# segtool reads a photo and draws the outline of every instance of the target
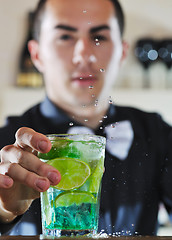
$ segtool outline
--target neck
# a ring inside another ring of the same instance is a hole
[[[80,105],[72,106],[65,104],[58,104],[59,107],[70,117],[79,123],[90,128],[95,129],[100,125],[101,125],[101,122],[106,114],[108,109],[109,105],[107,101],[98,102],[99,102],[91,105]]]
[[[96,129],[100,124],[101,126],[101,122],[106,114],[108,109],[108,105],[104,106],[106,105],[102,106],[97,105],[92,107],[85,106],[79,109],[74,109],[77,111],[69,112],[68,111],[68,115],[71,117],[74,117],[74,120],[80,123],[85,126],[89,127],[93,129]]]

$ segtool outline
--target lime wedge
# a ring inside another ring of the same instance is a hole
[[[63,193],[56,197],[55,202],[55,207],[66,207],[70,206],[74,204],[79,205],[83,203],[96,203],[96,199],[91,193],[81,192],[71,192],[67,193]]]
[[[99,161],[95,169],[89,179],[89,183],[90,182],[88,191],[92,193],[98,193],[100,187],[101,181],[103,175],[104,167],[104,158],[102,157]]]
[[[46,162],[49,164],[59,170],[59,171],[61,175],[61,180],[59,184],[55,186],[54,187],[61,190],[71,190],[79,187],[83,185],[91,174],[91,170],[87,163],[77,159],[67,158],[57,158]]]

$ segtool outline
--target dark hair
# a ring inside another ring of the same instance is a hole
[[[32,38],[38,41],[40,36],[41,26],[42,21],[45,11],[46,4],[47,0],[39,0],[38,4],[34,12],[33,11],[32,27],[31,25],[32,31]]]
[[[120,31],[121,35],[121,37],[123,36],[125,24],[125,19],[124,12],[121,5],[118,0],[110,0],[113,4],[115,11],[118,21]]]
[[[32,35],[33,39],[37,40],[37,41],[39,40],[41,25],[42,19],[44,15],[45,11],[46,3],[48,0],[39,0],[38,4],[33,14],[32,31]],[[124,27],[125,23],[123,10],[118,0],[110,0],[112,3],[114,7],[116,15],[118,20],[121,36],[122,37],[124,31]]]

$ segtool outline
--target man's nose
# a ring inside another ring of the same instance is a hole
[[[94,43],[89,42],[89,40],[83,38],[81,39],[80,39],[76,42],[73,55],[73,63],[76,64],[90,64],[96,62],[97,60],[94,53],[92,44]]]

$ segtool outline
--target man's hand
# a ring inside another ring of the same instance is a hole
[[[13,220],[17,216],[23,214],[29,207],[33,200],[39,197],[39,193],[45,191],[52,185],[57,185],[61,178],[60,174],[58,170],[47,164],[40,161],[40,160],[37,156],[37,152],[46,153],[50,151],[51,147],[51,143],[48,138],[44,135],[36,132],[32,129],[23,127],[19,129],[16,133],[16,140],[14,144],[6,146],[1,150],[0,177],[0,220],[4,222],[8,222]]]

